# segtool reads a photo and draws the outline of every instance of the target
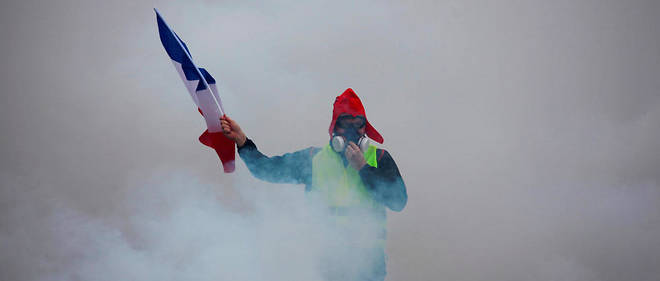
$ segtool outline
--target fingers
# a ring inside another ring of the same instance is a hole
[[[230,123],[234,122],[233,119],[232,119],[228,116],[225,114],[223,114],[220,118],[221,121],[226,121]]]
[[[349,145],[347,145],[345,149],[345,155],[347,159],[351,159],[351,158],[353,155],[353,148]]]
[[[236,122],[235,121],[225,114],[223,116],[228,122],[232,123]]]
[[[232,131],[231,126],[227,120],[221,119],[221,126],[224,134],[228,134]]]
[[[227,134],[231,132],[232,130],[231,122],[232,120],[225,114],[220,117],[221,125],[223,132],[223,133]]]
[[[345,152],[346,158],[354,169],[358,170],[361,169],[366,163],[361,151],[357,145],[351,142],[346,148]]]
[[[345,152],[347,159],[350,159],[354,157],[359,154],[360,154],[360,150],[353,142],[349,142],[349,145],[347,145]]]
[[[231,127],[229,123],[225,120],[221,120],[221,126],[223,130],[224,131],[226,132],[231,131]]]
[[[353,142],[349,142],[349,145],[356,151],[360,151],[360,148]]]
[[[228,132],[227,128],[229,124],[228,123],[226,119],[226,115],[223,115],[219,118],[221,122],[221,127],[223,131],[224,134],[228,133]]]

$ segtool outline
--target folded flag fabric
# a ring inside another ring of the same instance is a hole
[[[206,69],[197,67],[192,60],[192,57],[187,46],[171,28],[167,24],[156,9],[155,9],[160,40],[165,50],[170,58],[186,87],[193,101],[204,118],[208,129],[199,137],[200,142],[214,149],[219,157],[226,173],[234,172],[235,167],[235,146],[234,142],[223,135],[220,121],[220,117],[225,113],[216,85],[216,81]]]

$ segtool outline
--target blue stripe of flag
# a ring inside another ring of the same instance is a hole
[[[156,11],[159,34],[161,42],[169,57],[182,65],[182,69],[187,80],[192,81],[200,80],[195,91],[205,90],[206,88],[204,84],[201,80],[192,62],[188,57],[192,58],[188,48],[181,38],[176,33],[169,29],[158,12]],[[204,77],[208,84],[215,84],[216,82],[214,78],[203,68],[198,68]],[[181,45],[177,43],[181,41]]]

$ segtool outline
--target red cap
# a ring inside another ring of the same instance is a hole
[[[366,122],[366,132],[367,136],[377,142],[382,144],[384,140],[382,136],[378,132],[369,122],[366,118],[365,109],[356,93],[351,88],[347,88],[340,96],[337,96],[333,105],[333,114],[331,123],[329,129],[330,136],[332,136],[336,122],[339,116],[346,114],[350,115],[354,117],[361,116],[365,118]]]

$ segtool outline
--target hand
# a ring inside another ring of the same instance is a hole
[[[247,138],[245,134],[241,129],[237,122],[230,118],[225,114],[220,118],[222,127],[223,133],[226,137],[234,141],[237,145],[239,147],[243,146]]]
[[[360,149],[355,143],[351,141],[347,146],[345,152],[346,159],[347,159],[350,165],[355,169],[359,171],[366,163],[363,153]]]

